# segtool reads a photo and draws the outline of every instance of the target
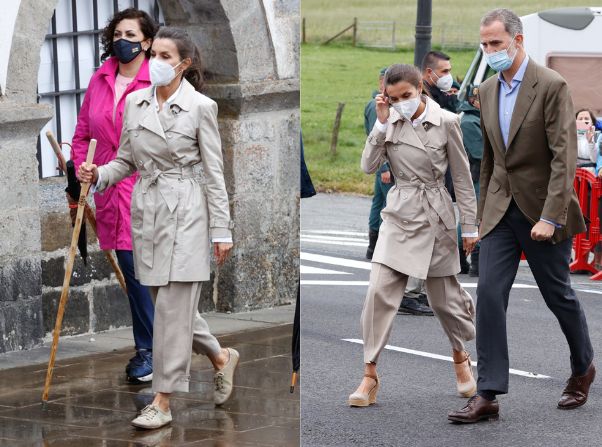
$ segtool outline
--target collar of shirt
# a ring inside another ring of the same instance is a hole
[[[529,60],[529,56],[525,54],[525,57],[519,68],[512,79],[510,84],[506,83],[506,82],[501,71],[498,75],[498,79],[501,85],[507,93],[511,92],[522,82]]]
[[[179,94],[182,88],[183,82],[180,82],[180,84],[175,92],[165,101],[164,106],[166,105],[169,106],[176,98]],[[157,87],[153,87],[153,97],[155,108],[156,111],[159,112],[159,104],[157,98]]]
[[[413,127],[415,128],[423,122],[426,117],[427,113],[428,106],[428,102],[425,102],[425,108],[422,114],[416,118],[417,119],[411,121]]]

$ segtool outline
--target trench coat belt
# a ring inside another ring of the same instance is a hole
[[[428,191],[438,191],[440,194],[442,190],[445,190],[445,185],[442,179],[431,182],[426,182],[416,179],[405,181],[396,179],[395,186],[398,189],[417,189],[419,193],[419,198],[430,225],[434,227],[437,225],[439,215],[443,218],[437,210],[429,201]]]
[[[162,171],[156,168],[152,171],[142,170],[139,171],[140,175],[139,179],[144,203],[144,207],[142,225],[142,237],[141,258],[142,262],[150,268],[153,268],[154,250],[154,229],[157,204],[155,201],[158,195],[149,193],[150,189],[156,187],[161,197],[172,214],[176,208],[178,203],[178,192],[173,190],[169,184],[169,180],[182,180],[196,177],[191,166],[184,166]],[[159,182],[160,177],[168,181],[166,182]]]

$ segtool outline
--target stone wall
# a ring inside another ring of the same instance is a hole
[[[14,24],[6,84],[3,88],[4,95],[0,96],[0,352],[30,348],[40,343],[43,335],[42,292],[40,249],[40,231],[37,164],[36,159],[36,146],[37,136],[42,126],[50,119],[52,111],[47,107],[36,103],[37,75],[39,60],[39,49],[42,44],[47,26],[56,2],[52,0],[22,1],[19,6],[19,13],[16,20],[10,15],[0,15],[0,27],[11,26],[3,21],[10,19]]]

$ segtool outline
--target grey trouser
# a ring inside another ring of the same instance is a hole
[[[164,286],[149,288],[155,307],[155,312],[153,330],[153,377],[152,386],[153,392],[170,393],[174,391],[188,392],[190,375],[191,351],[200,354],[219,354],[221,348],[219,342],[210,332],[207,323],[200,315],[197,309],[201,291],[201,282],[171,282]]]
[[[372,263],[372,267],[369,286],[361,318],[364,346],[364,363],[376,363],[389,338],[394,318],[396,315],[406,287],[408,276],[379,263]],[[425,282],[429,304],[440,322],[454,350],[460,351],[464,350],[464,342],[475,338],[474,311],[474,306],[472,298],[461,286],[454,275],[446,277],[427,277]]]
[[[481,240],[477,294],[477,338],[476,343],[478,359],[478,390],[504,394],[508,392],[509,378],[509,356],[508,352],[506,315],[510,293],[519,265],[521,252],[524,252],[535,280],[547,306],[556,317],[569,346],[572,373],[578,376],[583,375],[591,363],[594,355],[584,312],[574,291],[571,286],[569,265],[571,252],[572,239],[553,244],[547,241],[536,241],[531,238],[532,225],[512,200],[507,212],[497,226]],[[546,330],[556,330],[550,327]]]

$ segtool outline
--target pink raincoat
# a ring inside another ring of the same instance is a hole
[[[98,140],[93,163],[103,165],[116,158],[122,130],[122,122],[126,96],[133,91],[148,87],[150,83],[148,62],[146,58],[133,81],[128,86],[115,109],[115,119],[113,123],[113,114],[115,95],[115,82],[118,69],[118,61],[116,57],[111,57],[104,62],[91,79],[79,115],[72,143],[71,157],[74,162],[76,171],[81,163],[85,161],[90,139]],[[132,250],[130,215],[131,197],[137,174],[135,174],[108,188],[101,194],[94,194],[96,210],[98,237],[101,249]]]

